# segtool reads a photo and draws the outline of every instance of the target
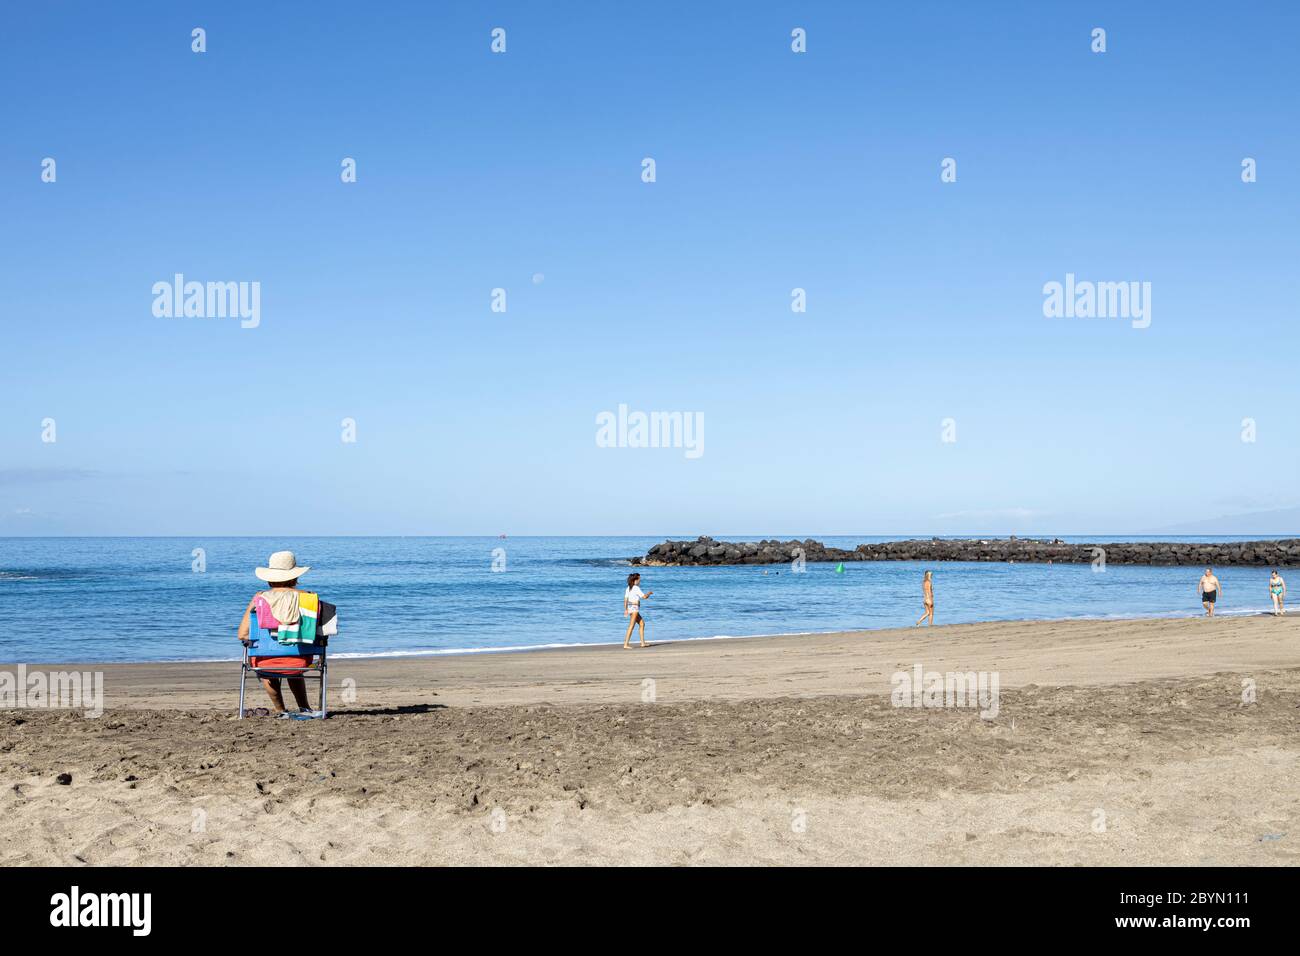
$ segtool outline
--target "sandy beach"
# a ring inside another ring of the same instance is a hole
[[[103,671],[107,710],[100,718],[33,709],[0,711],[1,864],[623,864],[1296,864],[1300,850],[1300,619],[1257,618],[995,623],[933,628],[669,643],[627,652],[616,646],[440,657],[331,660],[332,717],[326,721],[234,720],[238,664],[49,665],[44,669]],[[890,677],[919,665],[926,671],[997,674],[997,716],[986,720],[975,707],[895,707]]]

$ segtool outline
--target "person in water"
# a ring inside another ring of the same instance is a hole
[[[298,566],[293,551],[282,551],[271,555],[266,568],[258,567],[254,572],[257,577],[270,585],[270,589],[254,595],[243,615],[238,630],[238,638],[245,646],[249,646],[252,615],[259,598],[265,600],[276,620],[282,624],[293,625],[300,621],[298,578],[311,568]],[[304,668],[310,666],[313,659],[312,655],[255,656],[250,659],[255,668]],[[280,677],[261,677],[261,681],[269,697],[276,715],[288,716],[281,690]],[[308,703],[306,684],[304,678],[285,675],[300,713],[307,714],[315,713]]]
[[[1285,615],[1284,601],[1286,593],[1286,582],[1275,568],[1271,574],[1269,582],[1269,590],[1275,615]]]
[[[918,626],[924,621],[928,621],[927,627],[934,624],[934,600],[932,578],[932,571],[927,570],[924,572],[922,590],[923,588],[924,613],[918,620],[914,626]]]
[[[643,592],[639,585],[641,574],[633,573],[627,577],[627,586],[624,597],[624,614],[629,618],[629,622],[623,646],[624,649],[629,649],[631,637],[635,627],[639,624],[640,630],[639,638],[641,647],[646,647],[645,634],[645,620],[641,613],[640,605],[642,600],[649,598],[654,592]]]
[[[1212,569],[1207,567],[1199,583],[1198,587],[1203,606],[1208,617],[1213,617],[1215,613],[1215,607],[1217,600],[1221,593],[1221,586]]]

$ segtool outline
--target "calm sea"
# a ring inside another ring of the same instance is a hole
[[[291,549],[313,569],[303,583],[340,607],[340,635],[331,645],[331,655],[356,656],[450,653],[620,642],[626,622],[620,610],[629,556],[644,553],[659,537],[322,538],[0,538],[0,663],[235,659],[240,653],[235,633],[243,608],[260,586],[252,572],[274,550]],[[656,592],[647,604],[648,638],[662,640],[908,626],[921,614],[921,563],[849,563],[842,574],[829,564],[808,564],[804,574],[792,573],[790,567],[644,568],[643,588]],[[933,566],[939,623],[1046,618],[1108,618],[1197,615],[1199,569],[1109,566],[1100,574],[1087,565],[944,563]],[[1268,609],[1267,568],[1223,568],[1221,613],[1252,614]],[[842,547],[887,539],[852,535],[818,539]],[[1120,540],[1076,536],[1065,540],[1083,542]],[[203,551],[203,570],[196,570],[195,549]],[[1225,536],[1184,540],[1238,540]]]

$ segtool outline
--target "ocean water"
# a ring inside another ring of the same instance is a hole
[[[331,642],[331,656],[434,654],[621,642],[626,622],[621,609],[629,556],[644,554],[660,537],[384,538],[340,537],[270,538],[0,538],[0,663],[32,663],[238,659],[236,631],[244,607],[261,585],[252,572],[273,550],[291,549],[313,569],[302,584],[340,607],[340,635]],[[921,613],[921,575],[926,566],[934,569],[937,617],[939,623],[1052,618],[1109,618],[1199,615],[1198,568],[1109,566],[1100,574],[1087,565],[867,562],[847,564],[841,574],[830,564],[811,564],[799,575],[788,567],[643,568],[642,588],[655,594],[645,605],[649,640],[669,640],[892,627],[912,624]],[[1222,568],[1220,614],[1253,614],[1269,610],[1266,568]],[[817,538],[840,548],[888,538],[850,536]],[[505,571],[493,572],[494,549],[504,549]],[[194,549],[204,550],[205,570],[195,571]],[[1074,536],[1077,543],[1122,540]],[[1225,536],[1184,540],[1235,540]]]

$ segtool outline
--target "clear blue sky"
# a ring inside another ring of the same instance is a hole
[[[0,534],[551,534],[1127,532],[1231,513],[1300,506],[1296,371],[1300,190],[1300,6],[1288,3],[669,3],[6,4],[0,25],[1,135]],[[1066,276],[1152,282],[1152,323],[1044,318],[1042,285]],[[195,280],[261,282],[261,327],[245,330],[235,320],[155,318],[151,286],[179,272]],[[595,416],[618,407],[703,413],[706,452],[596,447]],[[791,288],[807,289],[807,314],[790,312]],[[342,158],[357,159],[358,183],[340,183]],[[507,53],[489,51],[491,28],[507,29]],[[492,288],[507,289],[508,313],[489,311]],[[942,158],[958,160],[958,182],[940,183]],[[808,53],[790,52],[792,28],[807,29]],[[1258,183],[1241,183],[1242,158],[1258,160]],[[1090,30],[1107,29],[1107,53],[1090,52]],[[190,52],[193,27],[207,29],[207,53]],[[356,444],[339,441],[343,417],[357,420]],[[42,158],[57,160],[57,183],[40,182]],[[942,419],[956,419],[957,442],[940,442]],[[640,181],[645,156],[657,160],[657,183]],[[1257,442],[1240,441],[1244,417],[1257,420]],[[41,442],[42,419],[56,419],[57,442]]]

